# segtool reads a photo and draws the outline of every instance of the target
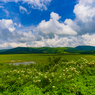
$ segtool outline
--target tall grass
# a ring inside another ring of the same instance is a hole
[[[34,64],[26,65],[21,65],[17,66],[5,64],[0,63],[0,95],[95,95],[95,61],[92,60],[90,63],[86,58],[81,58],[75,61],[68,61],[67,59],[61,60],[61,57],[49,57],[47,62],[45,63]]]

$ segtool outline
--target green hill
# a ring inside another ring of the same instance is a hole
[[[86,54],[91,54],[95,53],[95,47],[93,46],[78,46],[74,48],[70,47],[55,47],[57,48],[53,47],[19,47],[11,49],[1,50],[0,49],[0,54],[27,54],[40,53],[47,53],[45,54],[53,53],[57,53],[68,54],[75,53],[79,54],[79,53],[83,54],[81,53]]]
[[[78,46],[74,48],[78,49],[76,50],[88,51],[90,51],[95,50],[95,46]]]
[[[7,50],[3,51],[5,50],[2,51],[1,49],[0,54],[26,54],[31,53],[29,54],[34,53],[65,53],[63,54],[72,53],[79,53],[80,51],[74,48],[68,47],[55,47],[57,48],[49,47],[39,47],[35,48],[31,47],[19,47],[15,48]]]

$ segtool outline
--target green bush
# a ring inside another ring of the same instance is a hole
[[[0,94],[3,95],[49,95],[47,94],[52,95],[94,95],[95,93],[95,62],[89,62],[85,59],[83,58],[77,59],[79,60],[73,61],[73,60],[68,62],[68,60],[64,59],[61,62],[61,57],[50,57],[49,56],[48,61],[49,62],[36,64],[26,65],[27,66],[23,65],[16,66],[10,65],[10,66],[7,64],[1,65],[0,74]]]

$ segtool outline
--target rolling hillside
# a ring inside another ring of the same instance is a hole
[[[68,47],[59,47],[55,48],[47,47],[36,48],[28,47],[18,47],[16,48],[15,48],[7,50],[3,51],[5,50],[1,51],[3,50],[0,50],[0,54],[26,54],[31,53],[29,54],[34,53],[66,53],[64,54],[69,53],[78,53],[81,51],[74,48]]]
[[[90,54],[95,53],[94,49],[95,51],[95,47],[93,46],[78,46],[74,48],[70,47],[55,47],[57,48],[51,47],[39,47],[35,48],[31,47],[19,47],[11,49],[1,50],[0,49],[0,54],[27,54],[31,53],[29,54],[36,53],[48,53],[46,54],[51,53],[59,53],[66,54],[75,53],[79,53],[83,54],[81,53],[86,54]]]
[[[90,51],[95,50],[95,46],[78,46],[74,48],[78,49],[76,50],[88,51]]]

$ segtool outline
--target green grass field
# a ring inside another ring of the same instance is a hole
[[[95,95],[95,56],[93,55],[73,55],[47,54],[12,54],[8,55],[0,55],[0,95]],[[11,62],[12,60],[16,60],[13,62],[19,62],[19,60],[22,62],[30,61],[34,61],[38,64],[22,65],[17,66],[5,64]]]
[[[83,54],[85,55],[77,54],[73,54],[69,55],[69,54],[66,55],[62,54],[64,55],[60,54],[7,54],[3,55],[0,55],[0,63],[7,63],[12,61],[10,60],[15,60],[15,62],[19,62],[20,59],[21,62],[30,61],[35,61],[37,63],[43,63],[47,62],[48,57],[50,56],[51,57],[56,56],[60,56],[61,58],[61,60],[66,59],[70,60],[68,61],[72,60],[76,60],[82,57],[83,57],[89,60],[95,60],[95,55],[87,55]]]

